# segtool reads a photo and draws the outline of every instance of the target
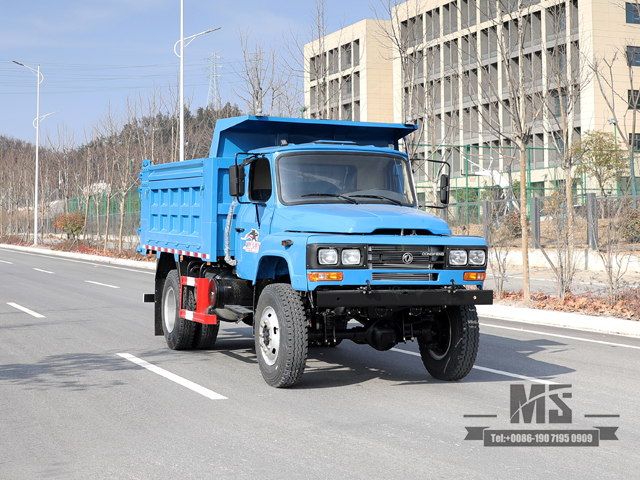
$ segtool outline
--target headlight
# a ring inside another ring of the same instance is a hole
[[[359,265],[361,260],[361,254],[359,249],[343,249],[341,255],[341,260],[343,265]]]
[[[449,264],[453,266],[463,266],[467,264],[467,254],[466,250],[451,250],[449,253]]]
[[[319,249],[318,252],[318,263],[322,265],[336,265],[338,262],[338,254],[336,249]]]
[[[469,253],[469,264],[472,265],[481,266],[485,264],[486,259],[486,255],[484,250],[470,250]]]

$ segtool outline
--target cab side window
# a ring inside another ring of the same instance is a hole
[[[259,158],[251,164],[249,176],[249,196],[250,200],[255,201],[265,202],[271,197],[272,189],[272,183],[270,166],[269,161],[265,158]]]

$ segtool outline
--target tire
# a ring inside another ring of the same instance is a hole
[[[254,323],[254,334],[256,353],[261,373],[266,383],[273,387],[289,387],[295,385],[300,379],[304,371],[306,363],[308,344],[307,322],[304,307],[299,296],[289,284],[271,284],[264,288],[259,298]]]
[[[176,270],[171,270],[168,274],[165,280],[163,289],[161,309],[162,315],[162,323],[165,339],[170,349],[177,350],[190,349],[193,343],[195,331],[195,322],[188,320],[179,318],[180,302],[180,278]]]
[[[436,379],[448,381],[453,381],[462,379],[470,372],[476,359],[479,343],[479,329],[478,318],[475,306],[466,305],[448,307],[437,317],[432,328],[433,339],[429,343],[418,337],[420,353],[424,364],[428,372]]]
[[[195,331],[193,343],[193,348],[203,350],[212,349],[215,345],[217,338],[219,330],[220,324],[212,325],[206,324],[196,323],[195,327]]]

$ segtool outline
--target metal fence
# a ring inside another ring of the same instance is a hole
[[[559,195],[528,198],[524,209],[520,208],[520,203],[518,199],[475,202],[450,204],[446,213],[448,221],[453,233],[482,236],[491,244],[521,246],[521,215],[522,209],[530,222],[531,248],[543,246],[562,246],[570,242],[577,247],[582,246],[591,249],[611,248],[636,250],[640,248],[640,196],[597,197],[593,192],[583,195],[573,195],[571,205],[567,205],[566,197]]]
[[[140,225],[140,212],[129,213],[92,216],[87,216],[85,230],[77,237],[80,242],[93,247],[103,247],[106,240],[108,249],[117,249],[122,241],[122,249],[127,250],[135,249],[139,244],[139,236],[138,229]],[[62,231],[54,228],[52,219],[44,219],[40,227],[41,242],[45,244],[58,243],[66,238],[66,234]],[[24,241],[29,241],[29,235],[32,240],[32,227],[29,227]]]

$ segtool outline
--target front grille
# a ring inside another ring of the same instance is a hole
[[[372,269],[420,269],[424,270],[443,269],[445,262],[444,246],[425,246],[403,245],[370,245],[368,248],[368,267]]]
[[[439,275],[435,273],[422,273],[400,272],[373,272],[372,275],[372,281],[437,281]]]

